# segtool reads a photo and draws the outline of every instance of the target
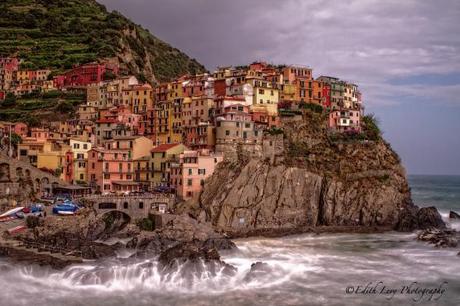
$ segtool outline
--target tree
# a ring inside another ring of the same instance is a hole
[[[11,144],[16,147],[18,144],[22,143],[22,137],[15,133],[12,133],[11,138]]]
[[[15,105],[16,103],[16,96],[12,93],[7,93],[7,94],[4,100],[1,105],[4,107],[11,107]]]
[[[116,79],[116,75],[111,71],[107,70],[109,71],[105,71],[103,77],[104,80],[112,80]]]

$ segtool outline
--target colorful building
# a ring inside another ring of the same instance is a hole
[[[151,150],[151,161],[150,159],[152,175],[151,179],[153,186],[168,186],[170,182],[170,161],[175,159],[177,157],[187,149],[183,144],[163,144],[156,147]]]
[[[207,150],[201,150],[199,151],[185,151],[179,155],[176,159],[170,162],[170,185],[176,192],[177,196],[183,200],[187,200],[199,196],[206,179],[212,175],[218,163],[223,160],[223,154],[215,154]]]

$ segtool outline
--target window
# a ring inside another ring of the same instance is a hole
[[[143,209],[144,207],[144,203],[143,202],[139,202],[139,209]]]
[[[117,207],[116,203],[100,203],[99,205],[99,209],[116,209]],[[110,185],[104,185],[104,189],[108,189],[110,188]],[[109,188],[105,188],[108,186]]]
[[[192,169],[188,169],[188,174],[191,175],[193,174],[193,170]]]
[[[87,144],[83,144],[83,149],[87,149],[88,147],[88,145]]]
[[[123,204],[123,208],[126,209],[128,209],[128,202],[124,202]]]
[[[192,179],[188,179],[187,182],[187,186],[192,186]]]
[[[230,135],[230,131],[228,130],[225,131],[226,136],[229,136]]]
[[[80,180],[84,180],[84,174],[80,174]]]

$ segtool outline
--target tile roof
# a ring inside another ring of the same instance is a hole
[[[156,147],[151,150],[152,153],[159,152],[165,152],[170,149],[174,147],[180,145],[178,144],[162,144]]]

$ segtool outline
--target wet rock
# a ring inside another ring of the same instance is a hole
[[[446,225],[438,211],[435,207],[427,207],[419,208],[414,205],[410,206],[407,206],[401,213],[397,224],[395,230],[399,231],[408,232],[419,229],[437,228],[441,229],[445,229]]]
[[[171,277],[173,272],[179,272],[182,278],[190,281],[195,277],[199,277],[204,274],[215,276],[219,273],[221,273],[226,276],[234,276],[237,270],[236,268],[222,261],[218,252],[215,248],[204,247],[201,243],[191,242],[193,243],[181,243],[165,251],[163,251],[159,257],[159,266],[161,273],[167,277]]]
[[[88,259],[98,259],[108,257],[112,257],[116,255],[115,251],[116,249],[115,247],[110,245],[99,243],[91,243],[93,244],[86,245],[81,248],[82,256],[83,258]]]
[[[460,219],[460,215],[457,213],[453,211],[450,211],[449,216],[450,219]]]
[[[211,248],[215,248],[218,250],[233,250],[237,248],[234,242],[229,239],[225,238],[210,238],[205,241],[203,245],[205,247]]]
[[[175,261],[184,262],[188,260],[195,260],[199,259],[208,260],[220,260],[220,256],[218,252],[215,248],[211,248],[203,247],[197,243],[181,243],[163,252],[162,252],[159,258],[159,263],[164,267],[172,266]]]
[[[408,206],[401,211],[398,222],[395,227],[396,232],[397,231],[406,232],[410,232],[415,230],[418,229],[418,225],[417,216],[418,209],[419,208],[414,205],[410,206]]]
[[[246,282],[250,282],[254,280],[255,279],[263,279],[263,278],[268,276],[268,275],[272,270],[268,264],[263,262],[256,262],[251,265],[251,269],[250,270],[246,275],[243,280]]]
[[[215,232],[211,225],[206,223],[200,223],[186,215],[171,215],[168,222],[159,229],[152,232],[141,232],[139,235],[128,242],[127,247],[137,249],[137,256],[146,256],[154,254],[158,254],[182,243],[191,243],[195,244],[201,248],[210,249],[214,248],[218,250],[226,250],[236,248],[235,244],[230,240],[222,235]]]
[[[421,229],[435,228],[444,229],[446,228],[446,225],[442,219],[442,218],[438,211],[435,207],[424,207],[419,209],[417,213],[417,218],[418,228]]]
[[[454,230],[449,230],[445,229],[443,230],[435,228],[430,228],[425,230],[418,235],[417,239],[421,241],[425,241],[430,243],[437,247],[455,247],[458,245],[457,232]]]

